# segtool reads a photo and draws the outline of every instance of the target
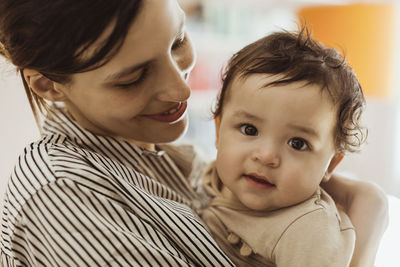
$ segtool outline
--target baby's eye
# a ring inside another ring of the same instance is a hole
[[[252,125],[248,124],[243,124],[240,126],[240,130],[243,134],[251,136],[256,136],[258,135],[258,131],[257,128]]]
[[[311,149],[310,148],[310,146],[309,146],[307,141],[302,138],[295,137],[295,138],[290,139],[288,142],[289,146],[290,146],[294,149],[299,151],[303,151]]]

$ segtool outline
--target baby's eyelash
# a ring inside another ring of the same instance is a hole
[[[312,148],[310,144],[306,139],[299,137],[295,137],[293,138],[292,138],[288,141],[288,145],[292,147],[294,149],[300,151],[308,151],[312,150]],[[297,147],[299,146],[300,143],[301,145],[301,147]]]
[[[258,134],[258,129],[253,125],[249,123],[241,123],[238,127],[239,131],[244,134],[248,136],[257,136]]]

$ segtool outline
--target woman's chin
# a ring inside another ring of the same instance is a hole
[[[188,120],[187,115],[186,117],[175,124],[168,126],[171,128],[166,129],[163,133],[158,139],[159,141],[153,142],[156,143],[166,143],[173,142],[177,140],[185,135],[188,129]]]
[[[142,139],[139,141],[143,142],[155,144],[162,143],[168,143],[173,142],[177,140],[186,134],[188,127],[188,119],[186,115],[185,118],[183,118],[179,121],[173,124],[165,124],[165,126],[155,129],[153,129],[146,134],[145,136],[141,136],[141,138],[136,138],[138,139]],[[131,139],[135,139],[134,137]]]

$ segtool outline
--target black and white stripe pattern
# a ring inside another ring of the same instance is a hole
[[[26,148],[19,158],[11,175],[3,204],[1,227],[1,258],[3,266],[232,266],[231,262],[218,247],[197,216],[190,207],[200,201],[185,176],[168,153],[153,154],[129,143],[112,138],[95,135],[81,128],[58,108],[54,107],[50,118],[43,124],[46,133],[42,139]]]

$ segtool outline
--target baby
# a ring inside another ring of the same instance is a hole
[[[238,266],[289,266],[312,267],[331,266],[340,267],[349,265],[355,244],[355,231],[347,215],[337,209],[331,197],[320,187],[320,183],[329,180],[333,171],[343,158],[344,153],[357,151],[365,138],[365,133],[359,121],[365,102],[361,87],[354,72],[336,50],[324,46],[311,38],[307,28],[295,33],[285,32],[273,33],[245,47],[232,57],[227,67],[215,112],[217,135],[216,147],[218,151],[216,161],[211,164],[204,178],[205,188],[212,199],[202,216],[220,246]]]

